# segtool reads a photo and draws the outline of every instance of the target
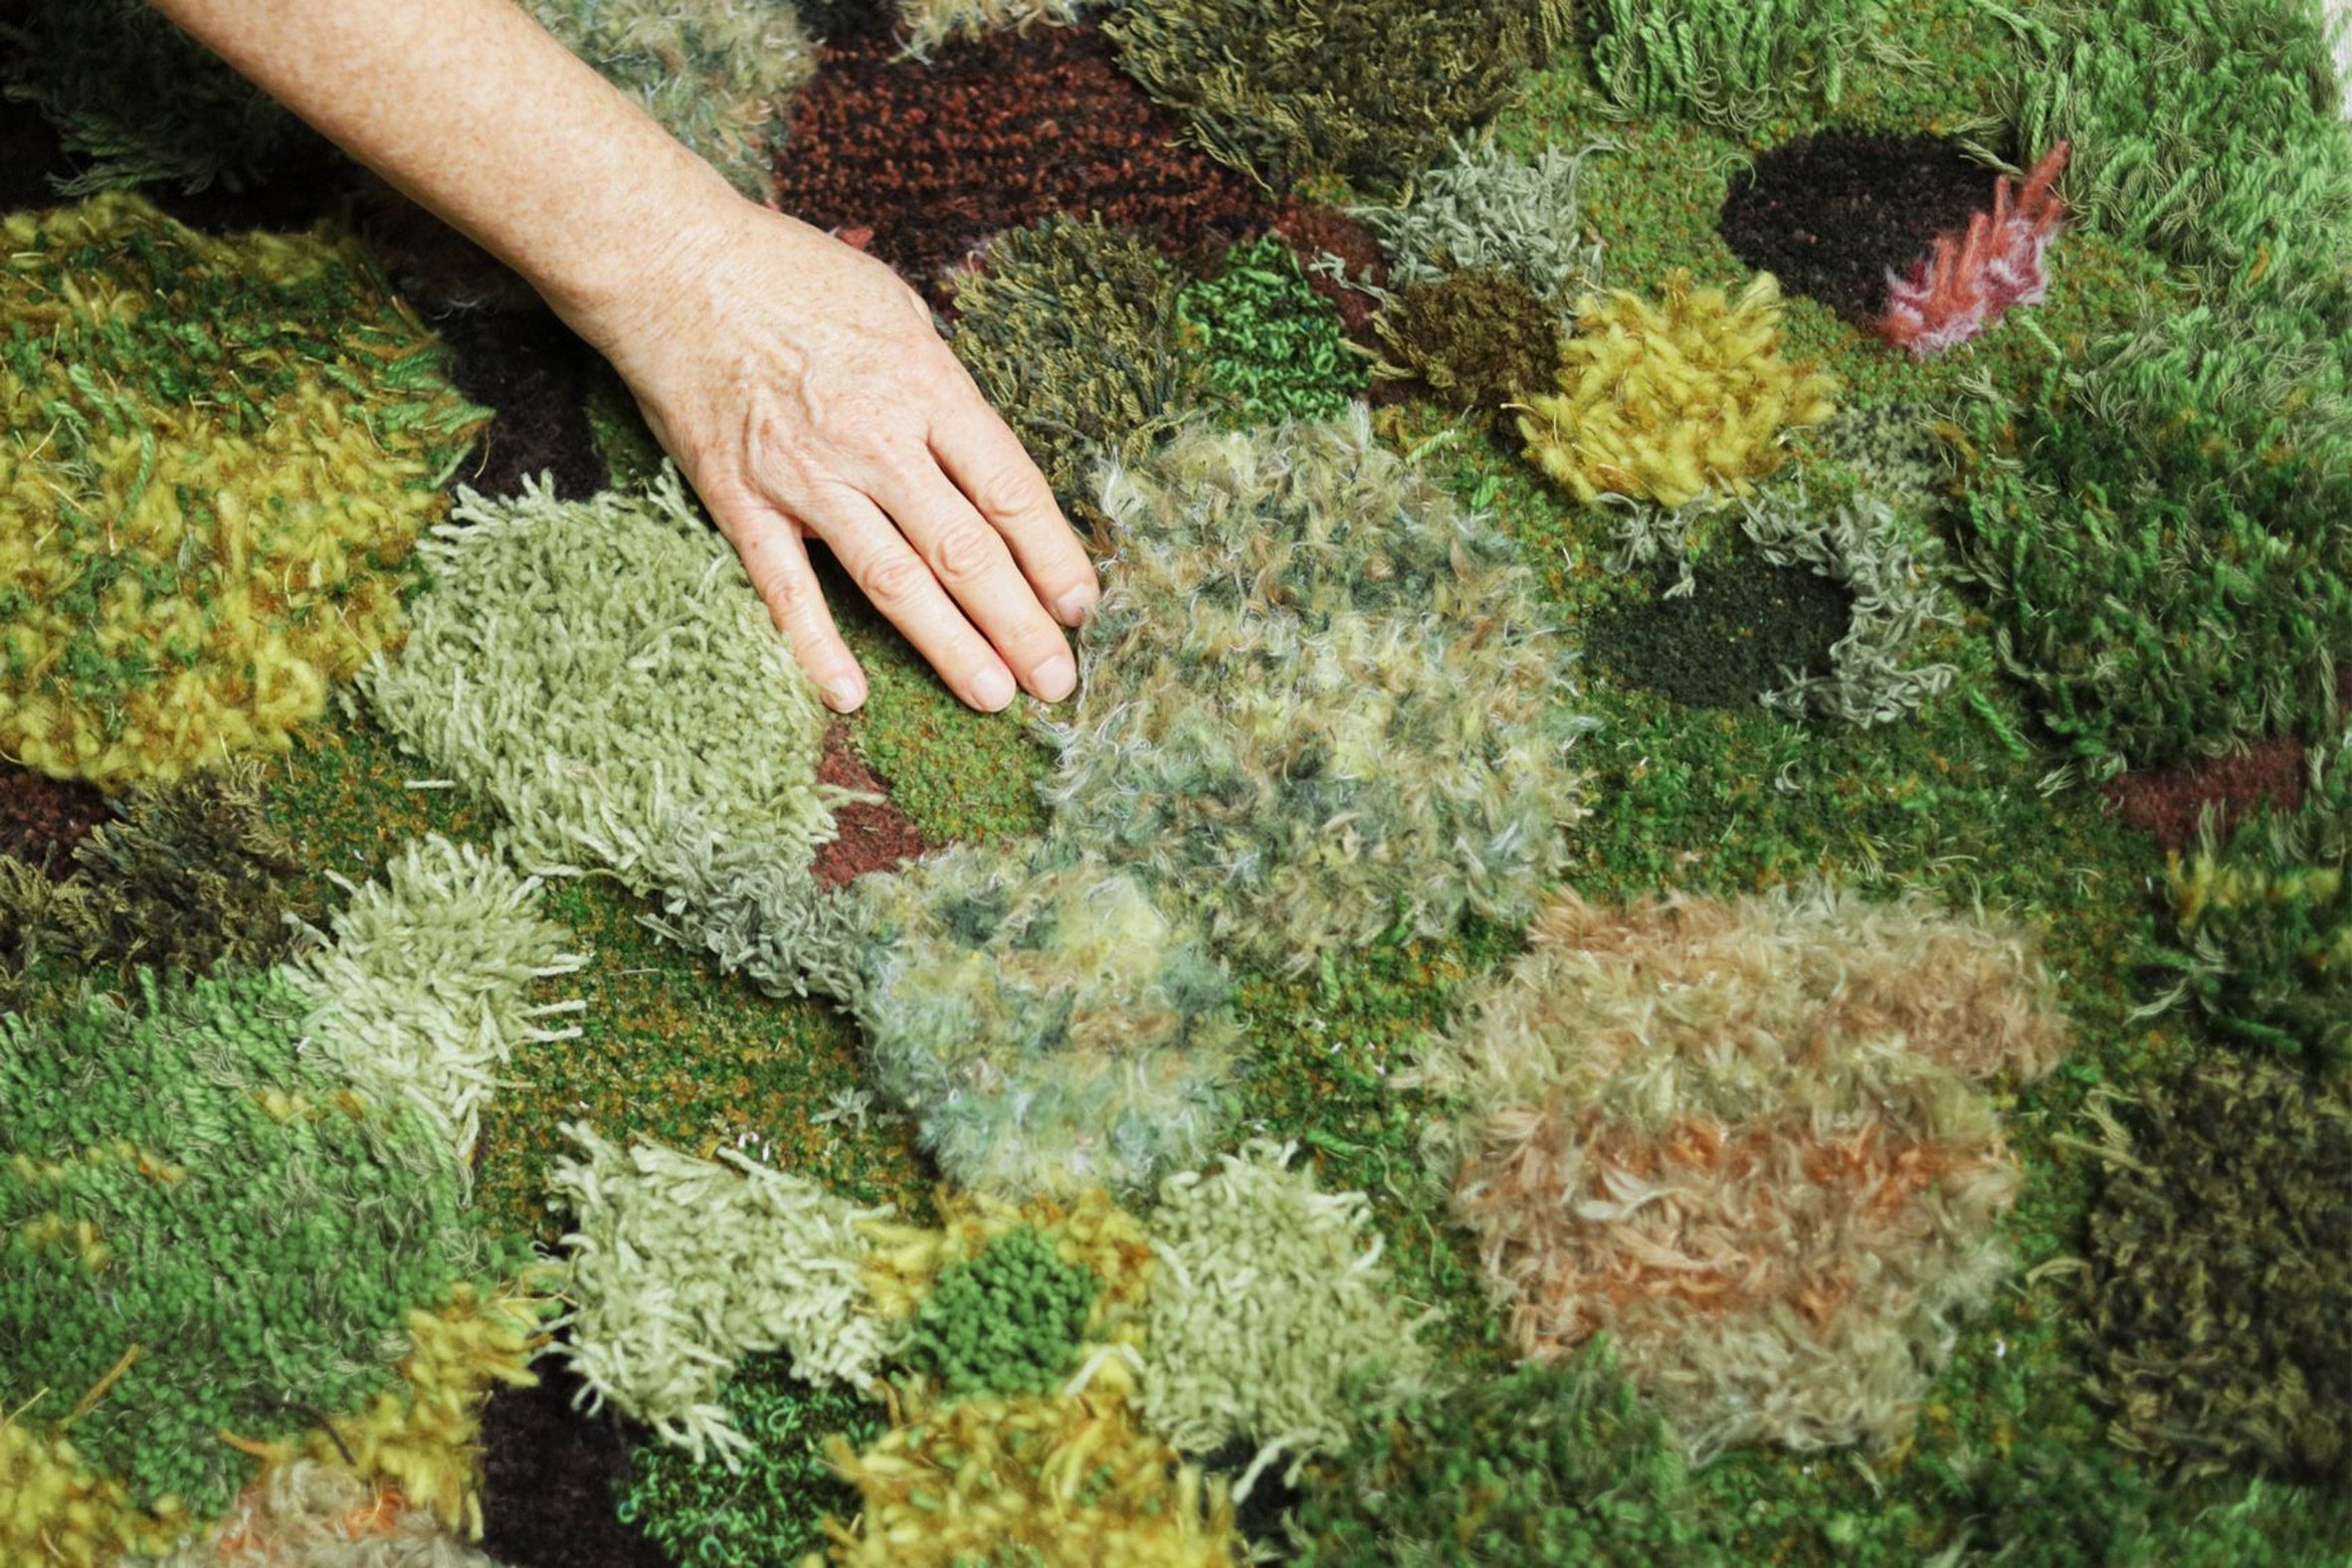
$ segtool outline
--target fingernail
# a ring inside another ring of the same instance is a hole
[[[1079,587],[1066,592],[1057,603],[1056,613],[1065,626],[1077,627],[1084,622],[1098,601],[1098,590],[1088,587]]]
[[[862,703],[866,694],[863,681],[854,677],[838,677],[825,685],[822,691],[824,702],[837,713],[854,712]]]
[[[1057,654],[1036,668],[1032,678],[1032,687],[1041,698],[1049,702],[1059,702],[1071,693],[1077,683],[1076,668],[1073,660],[1068,654]]]
[[[1012,701],[1016,692],[1016,685],[1010,672],[999,666],[985,670],[973,680],[972,696],[974,704],[988,711],[999,711]]]

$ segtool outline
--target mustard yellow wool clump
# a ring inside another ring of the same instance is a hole
[[[1562,362],[1558,392],[1531,397],[1517,422],[1529,458],[1587,504],[1605,494],[1652,499],[1674,508],[1708,493],[1742,495],[1785,462],[1784,432],[1830,418],[1835,381],[1809,365],[1782,360],[1780,288],[1771,274],[1757,274],[1734,300],[1721,288],[1695,288],[1686,272],[1669,276],[1660,304],[1623,291],[1582,298]]]
[[[981,1397],[928,1408],[919,1389],[909,1395],[899,1422],[863,1455],[837,1437],[828,1450],[839,1472],[860,1490],[863,1507],[854,1524],[828,1519],[833,1562],[863,1568],[951,1568],[986,1563],[1021,1563],[1036,1568],[1221,1568],[1245,1560],[1226,1488],[1139,1428],[1124,1401],[1113,1395]]]
[[[165,1552],[192,1521],[167,1501],[152,1512],[132,1507],[120,1482],[94,1474],[68,1440],[20,1424],[0,1405],[0,1563],[53,1565],[57,1568],[98,1568],[131,1552]]]
[[[142,779],[171,779],[228,753],[283,747],[292,728],[322,711],[328,686],[400,634],[401,562],[445,506],[441,489],[486,416],[448,386],[436,342],[353,246],[310,235],[202,236],[126,195],[0,220],[0,751],[40,771],[116,790]]]

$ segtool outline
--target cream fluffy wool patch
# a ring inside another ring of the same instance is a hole
[[[1827,890],[1724,901],[1678,897],[1608,911],[1565,895],[1537,921],[1531,953],[1498,981],[1412,1077],[1465,1107],[1429,1137],[1521,1354],[1551,1359],[1606,1331],[1627,1374],[1647,1388],[1701,1454],[1761,1437],[1801,1447],[1901,1438],[1959,1311],[1982,1301],[2008,1266],[1991,1233],[2022,1184],[1980,1081],[2002,1071],[2033,1077],[2053,1066],[2063,1038],[2043,970],[2023,937],[1944,917],[1917,899],[1880,906]]]

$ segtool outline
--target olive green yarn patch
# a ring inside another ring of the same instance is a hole
[[[0,220],[0,499],[15,520],[0,545],[0,750],[41,771],[116,790],[249,750],[283,748],[292,729],[322,711],[328,686],[399,635],[405,556],[446,507],[440,490],[486,417],[449,388],[436,343],[352,245],[310,236],[204,237],[131,198],[119,196]]]

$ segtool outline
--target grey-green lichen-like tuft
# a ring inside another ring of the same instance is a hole
[[[864,1029],[872,1071],[882,1091],[913,1113],[923,1142],[958,1186],[993,1195],[1071,1194],[1092,1185],[1130,1192],[1203,1159],[1228,1120],[1224,1092],[1242,1041],[1229,978],[1195,927],[1143,880],[1089,855],[972,847],[936,856],[897,876],[862,879],[853,888],[865,949],[848,1005]]]
[[[1524,919],[1565,855],[1562,830],[1584,810],[1568,750],[1588,722],[1572,712],[1571,652],[1540,610],[1535,582],[1509,542],[1375,439],[1361,403],[1339,420],[1231,433],[1190,426],[1149,462],[1109,472],[1101,493],[1121,546],[1105,568],[1105,598],[1081,635],[1082,683],[1076,704],[1044,726],[1060,757],[1046,786],[1056,836],[1140,872],[1192,909],[1227,954],[1295,970],[1326,948],[1361,944],[1397,927],[1432,934],[1452,929],[1466,909],[1503,921]]]
[[[1438,282],[1454,272],[1490,269],[1511,275],[1546,299],[1562,306],[1603,287],[1604,246],[1588,232],[1580,212],[1579,187],[1588,157],[1612,149],[1608,142],[1593,142],[1572,153],[1550,144],[1533,158],[1516,157],[1483,138],[1471,143],[1455,142],[1450,159],[1418,176],[1399,204],[1356,206],[1349,212],[1374,232],[1390,262],[1392,287]]]
[[[1236,1489],[1242,1494],[1269,1466],[1287,1456],[1292,1482],[1305,1459],[1342,1450],[1356,1432],[1430,1379],[1434,1357],[1415,1337],[1422,1321],[1380,1263],[1382,1248],[1365,1194],[1320,1192],[1310,1169],[1290,1166],[1295,1147],[1260,1138],[1207,1173],[1189,1172],[1167,1178],[1148,1228],[1159,1267],[1148,1307],[1145,1369],[1139,1407],[1147,1425],[1181,1450],[1204,1455],[1239,1440],[1256,1446],[1257,1456]]]
[[[898,1332],[876,1311],[861,1276],[872,1247],[861,1224],[887,1211],[858,1209],[805,1178],[772,1170],[730,1149],[711,1162],[649,1143],[621,1149],[581,1122],[566,1128],[583,1152],[556,1165],[551,1187],[575,1218],[564,1242],[571,1251],[569,1337],[557,1351],[585,1381],[581,1399],[593,1410],[607,1403],[695,1455],[739,1453],[749,1446],[718,1397],[736,1361],[754,1352],[786,1351],[793,1376],[812,1381],[862,1382],[874,1376]]]
[[[577,971],[586,960],[567,949],[569,933],[535,912],[536,879],[524,879],[490,854],[435,836],[410,843],[378,882],[350,888],[348,901],[330,920],[332,942],[301,953],[285,971],[312,1007],[304,1029],[318,1051],[380,1103],[408,1102],[442,1133],[464,1165],[474,1154],[482,1108],[493,1092],[494,1076],[519,1045],[574,1038],[578,1029],[548,1028],[539,1021],[583,1009],[581,1001],[539,1002],[540,982]]]
[[[711,845],[799,868],[833,829],[827,795],[814,776],[828,717],[731,549],[694,511],[675,471],[666,470],[644,495],[607,492],[585,501],[561,501],[535,482],[517,498],[493,500],[461,490],[455,518],[421,549],[433,582],[412,606],[410,639],[398,657],[380,657],[362,674],[361,686],[379,719],[448,781],[495,804],[503,814],[502,844],[526,870],[605,870],[640,892],[665,885]]]

